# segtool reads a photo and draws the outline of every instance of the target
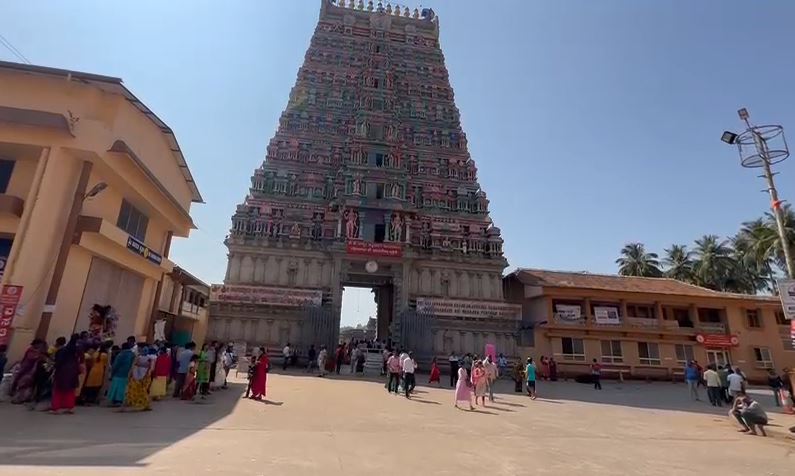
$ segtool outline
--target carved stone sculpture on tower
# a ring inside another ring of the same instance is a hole
[[[359,228],[358,217],[358,213],[354,210],[348,210],[346,213],[346,239],[358,239],[358,232]]]
[[[400,214],[395,214],[391,221],[391,241],[398,242],[402,242],[403,228],[403,220]]]

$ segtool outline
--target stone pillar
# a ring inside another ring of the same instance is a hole
[[[384,216],[385,233],[384,240],[385,242],[389,242],[393,241],[391,226],[391,213],[386,213]]]
[[[584,300],[584,311],[583,315],[585,316],[586,324],[589,327],[593,325],[593,318],[591,308],[591,302],[590,298],[586,297]]]
[[[688,308],[688,315],[694,327],[698,327],[699,322],[698,319],[698,313],[697,308],[695,304],[690,304]]]
[[[665,318],[664,314],[664,310],[662,306],[661,302],[658,301],[654,303],[654,310],[657,323],[660,328],[664,327],[664,322]]]
[[[620,308],[621,318],[623,322],[626,322],[626,318],[629,317],[628,314],[627,302],[624,300],[620,300]]]

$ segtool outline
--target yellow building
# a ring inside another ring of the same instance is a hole
[[[0,260],[5,262],[2,284],[23,285],[21,301],[12,325],[11,355],[17,357],[35,334],[49,340],[88,328],[92,306],[111,306],[118,318],[116,337],[118,341],[130,335],[150,336],[164,274],[172,271],[174,265],[168,258],[172,237],[187,237],[194,226],[189,213],[192,203],[203,201],[172,131],[116,78],[36,66],[0,62],[0,247]]]
[[[204,342],[208,329],[208,310],[210,290],[210,286],[176,265],[172,272],[165,276],[162,284],[158,310],[155,319],[155,335],[159,338],[163,338],[180,346],[192,340],[200,347]],[[158,337],[158,329],[161,335]]]
[[[529,269],[519,269],[504,278],[506,300],[522,305],[522,347],[537,360],[542,356],[554,356],[561,372],[571,375],[587,372],[594,358],[603,365],[607,375],[666,379],[681,378],[686,360],[696,360],[703,365],[710,362],[738,366],[754,381],[765,381],[769,368],[780,372],[784,367],[795,368],[795,351],[790,335],[790,323],[784,317],[779,299],[772,296],[755,296],[718,292],[670,279],[630,277]]]

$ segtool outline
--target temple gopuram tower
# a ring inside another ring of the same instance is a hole
[[[432,10],[417,11],[376,2],[322,0],[319,20],[278,129],[268,145],[264,163],[254,171],[247,196],[232,217],[232,228],[226,240],[229,260],[224,284],[212,287],[210,338],[281,348],[288,341],[305,353],[310,344],[332,346],[337,344],[343,286],[372,287],[378,307],[378,337],[413,350],[423,358],[455,351],[483,353],[487,344],[508,355],[515,355],[520,309],[503,301],[502,273],[507,264],[502,251],[503,239],[489,217],[489,201],[477,181],[477,169],[469,153],[439,42],[439,20]]]

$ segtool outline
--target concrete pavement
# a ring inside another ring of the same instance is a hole
[[[620,474],[667,475],[791,475],[795,469],[795,442],[786,435],[784,426],[795,426],[795,417],[772,413],[774,437],[765,439],[738,434],[725,415],[703,402],[689,402],[684,384],[606,383],[603,392],[572,382],[539,383],[540,399],[535,401],[510,392],[513,383],[503,380],[496,404],[471,412],[453,409],[451,390],[420,386],[414,399],[388,395],[381,383],[348,377],[320,378],[297,373],[269,375],[267,404],[241,399],[242,383],[213,394],[206,403],[156,402],[154,412],[121,415],[106,408],[80,408],[74,416],[53,416],[6,404],[0,405],[0,474],[27,475],[162,474],[309,475],[420,474],[449,475],[486,473],[490,475],[540,474],[561,475],[616,475]],[[768,411],[772,401],[759,398]]]

